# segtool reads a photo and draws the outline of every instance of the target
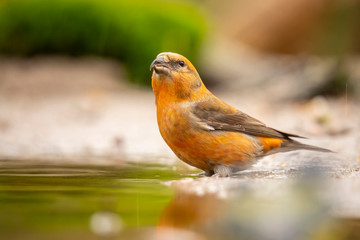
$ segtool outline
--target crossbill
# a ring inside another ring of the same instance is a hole
[[[188,164],[205,171],[207,177],[215,174],[219,176],[228,176],[247,167],[263,156],[275,153],[302,149],[329,152],[329,150],[301,143],[292,139],[301,136],[283,132],[267,126],[258,120],[234,108],[213,95],[205,86],[195,68],[190,61],[180,54],[165,52],[159,54],[151,64],[150,70],[154,70],[152,76],[152,86],[156,102],[158,127],[163,138],[178,158]]]

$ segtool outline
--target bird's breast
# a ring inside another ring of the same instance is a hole
[[[157,118],[160,132],[165,141],[169,144],[174,144],[182,141],[191,137],[190,118],[189,120],[190,110],[185,106],[181,106],[184,104],[174,103],[170,103],[165,106],[158,106],[157,113]]]

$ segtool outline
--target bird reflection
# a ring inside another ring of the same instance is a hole
[[[178,191],[164,210],[158,222],[157,231],[159,239],[184,239],[184,233],[188,239],[206,239],[203,233],[203,228],[212,224],[213,220],[221,216],[225,205],[228,200],[220,198],[219,196],[213,193],[200,194]]]
[[[189,239],[193,240],[212,239],[216,240],[225,239],[312,239],[316,240],[329,239],[346,239],[350,230],[331,215],[329,197],[320,190],[327,186],[307,173],[306,177],[284,181],[267,179],[266,181],[254,179],[250,182],[246,179],[222,178],[205,178],[175,181],[170,184],[175,190],[175,195],[163,211],[157,224],[157,239]]]

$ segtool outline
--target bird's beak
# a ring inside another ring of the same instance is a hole
[[[154,69],[156,73],[164,73],[169,72],[168,63],[165,61],[163,56],[159,56],[161,57],[158,57],[151,63],[150,68],[150,72],[153,68]]]
[[[157,58],[151,63],[150,67],[150,71],[154,68],[157,63],[158,59]]]

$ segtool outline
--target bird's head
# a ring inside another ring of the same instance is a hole
[[[201,97],[202,92],[206,89],[200,77],[195,68],[189,60],[183,56],[179,54],[170,52],[164,52],[157,55],[156,59],[152,62],[150,66],[150,70],[154,69],[152,76],[152,85],[155,95],[157,101],[160,93],[163,98],[166,97],[168,101],[172,99],[177,101],[184,100],[188,100],[197,98]]]

